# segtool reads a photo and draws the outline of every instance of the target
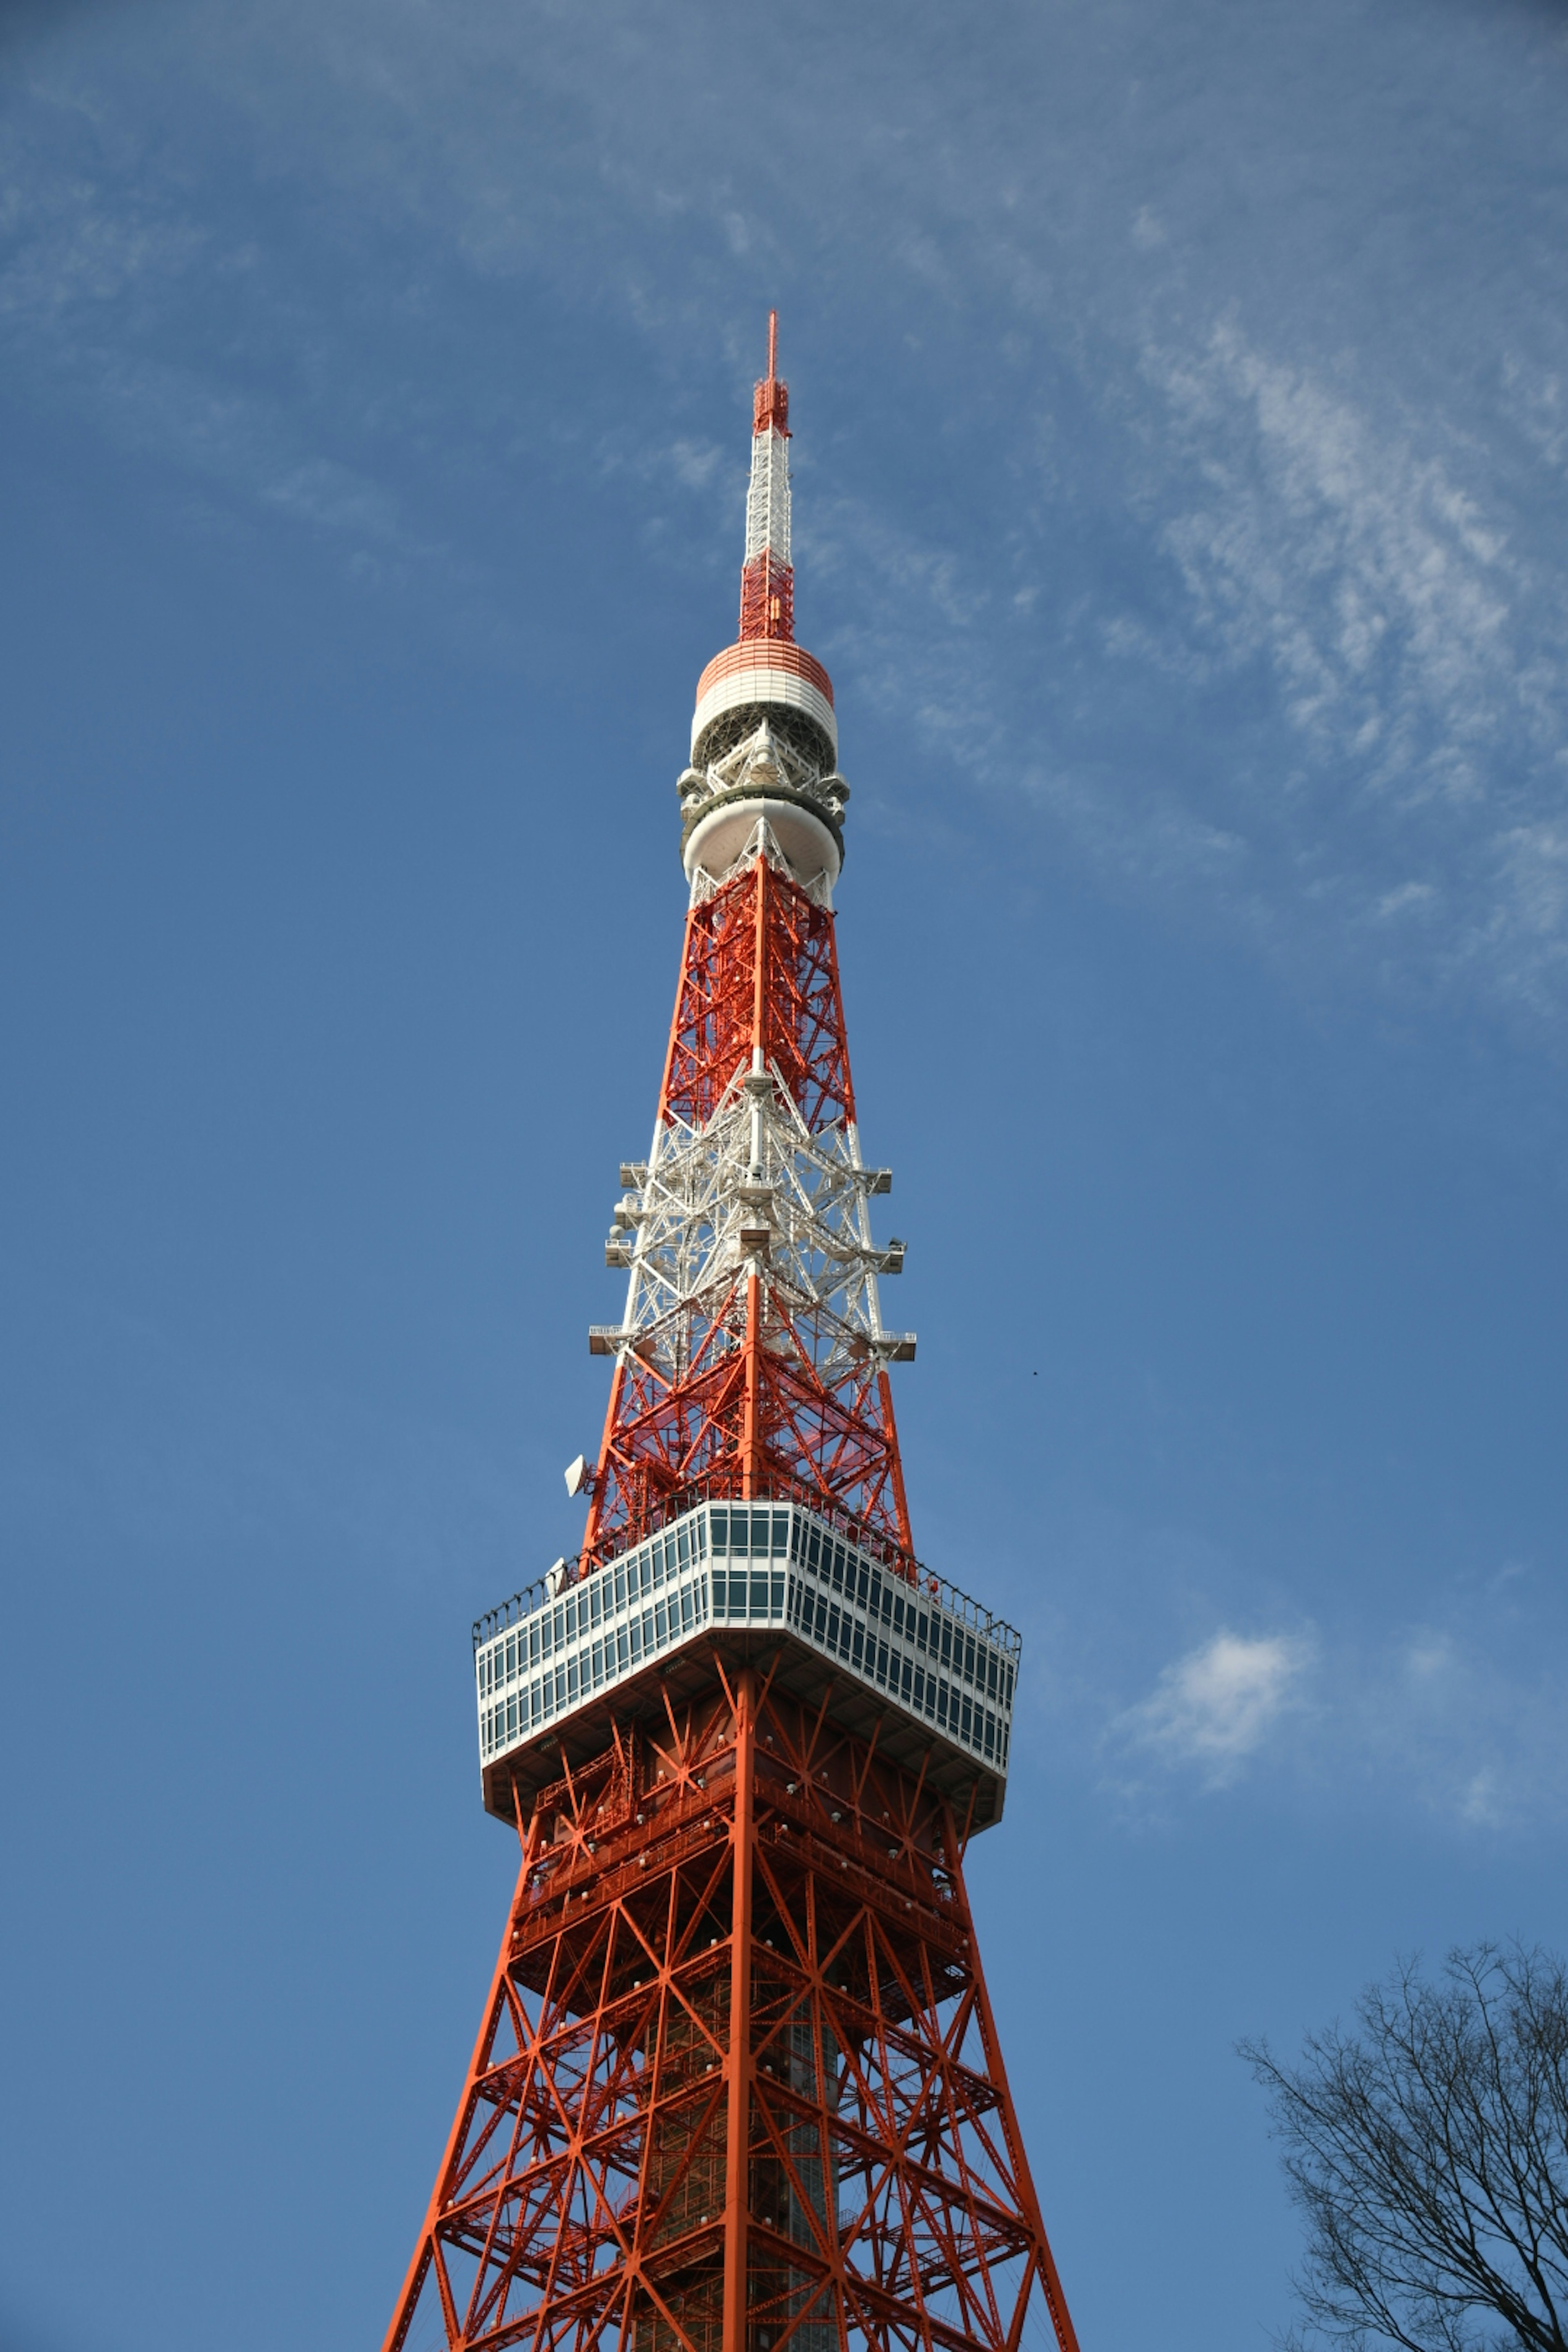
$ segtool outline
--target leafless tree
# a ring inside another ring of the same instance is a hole
[[[1483,1945],[1452,1953],[1436,1984],[1410,1962],[1362,1997],[1355,2032],[1334,2028],[1308,2039],[1299,2068],[1281,2066],[1261,2040],[1239,2045],[1268,2095],[1292,2196],[1305,2218],[1309,2249],[1297,2284],[1309,2336],[1361,2351],[1390,2341],[1410,2352],[1568,2352],[1568,1978],[1562,1961],[1539,1950]]]

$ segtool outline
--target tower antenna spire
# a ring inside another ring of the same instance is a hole
[[[767,376],[754,385],[752,465],[748,499],[745,561],[742,572],[739,637],[742,643],[763,638],[794,643],[794,579],[790,543],[791,501],[788,465],[788,387],[777,375],[777,310],[769,310]]]

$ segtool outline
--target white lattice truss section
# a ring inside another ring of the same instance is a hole
[[[778,563],[787,567],[791,562],[791,503],[787,437],[772,425],[753,437],[747,508],[746,561],[750,561],[768,551]]]
[[[843,1121],[812,1134],[776,1067],[761,1067],[736,1071],[711,1118],[700,1129],[677,1119],[657,1129],[646,1172],[618,1202],[606,1256],[630,1267],[621,1339],[668,1381],[676,1381],[728,1300],[737,1346],[743,1336],[743,1278],[754,1266],[778,1311],[767,1319],[772,1346],[801,1349],[829,1385],[871,1357],[886,1360],[908,1349],[907,1335],[887,1331],[881,1320],[877,1276],[902,1269],[903,1244],[877,1247],[871,1234],[868,1196],[888,1188],[888,1171],[864,1165],[857,1125]]]
[[[842,821],[851,789],[837,770],[828,773],[775,733],[764,716],[753,731],[721,758],[700,769],[689,766],[677,782],[683,816],[700,815],[712,803],[742,795],[762,802],[780,790],[797,796],[835,824]],[[831,910],[832,883],[825,867],[807,873],[786,856],[766,819],[759,818],[740,854],[717,877],[700,865],[691,885],[692,903],[700,903],[724,887],[735,874],[762,854],[818,904]]]

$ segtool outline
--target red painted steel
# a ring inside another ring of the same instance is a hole
[[[829,1360],[829,1333],[764,1274],[727,1272],[684,1310],[664,1346],[623,1357],[614,1377],[582,1556],[584,1573],[709,1495],[763,1496],[805,1503],[912,1573],[912,1552],[889,1382],[872,1355]],[[761,857],[689,914],[658,1117],[662,1126],[704,1127],[759,1048],[814,1133],[851,1121],[855,1114],[832,915]]]
[[[781,562],[767,550],[742,566],[739,638],[743,643],[763,638],[794,642],[794,568]]]
[[[777,375],[777,310],[769,313],[768,375],[755,383],[753,400],[753,436],[771,428],[788,438],[788,386]]]
[[[956,1821],[917,1778],[835,1728],[827,1675],[818,1706],[730,1681],[715,1654],[710,1701],[635,1732],[540,1795],[521,1832],[524,1863],[490,1998],[443,2167],[384,2352],[500,2352],[503,2346],[572,2352],[1017,2352],[1031,2293],[1040,2287],[1062,2352],[1078,2351],[1026,2160],[978,1958]]]
[[[774,671],[799,677],[816,688],[831,707],[835,698],[830,676],[812,654],[795,644],[766,638],[725,647],[710,661],[699,678],[695,703],[700,707],[710,688],[730,676],[754,670]]]

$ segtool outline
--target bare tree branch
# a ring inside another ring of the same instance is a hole
[[[1282,2066],[1262,2040],[1239,2045],[1267,2096],[1290,2193],[1305,2219],[1308,2252],[1296,2285],[1308,2332],[1288,2339],[1287,2352],[1317,2338],[1359,2352],[1384,2344],[1426,2352],[1568,2352],[1568,1975],[1562,1961],[1539,1950],[1486,1945],[1451,1953],[1436,1985],[1411,1961],[1361,1998],[1356,2032],[1333,2028],[1308,2038],[1300,2067]]]

